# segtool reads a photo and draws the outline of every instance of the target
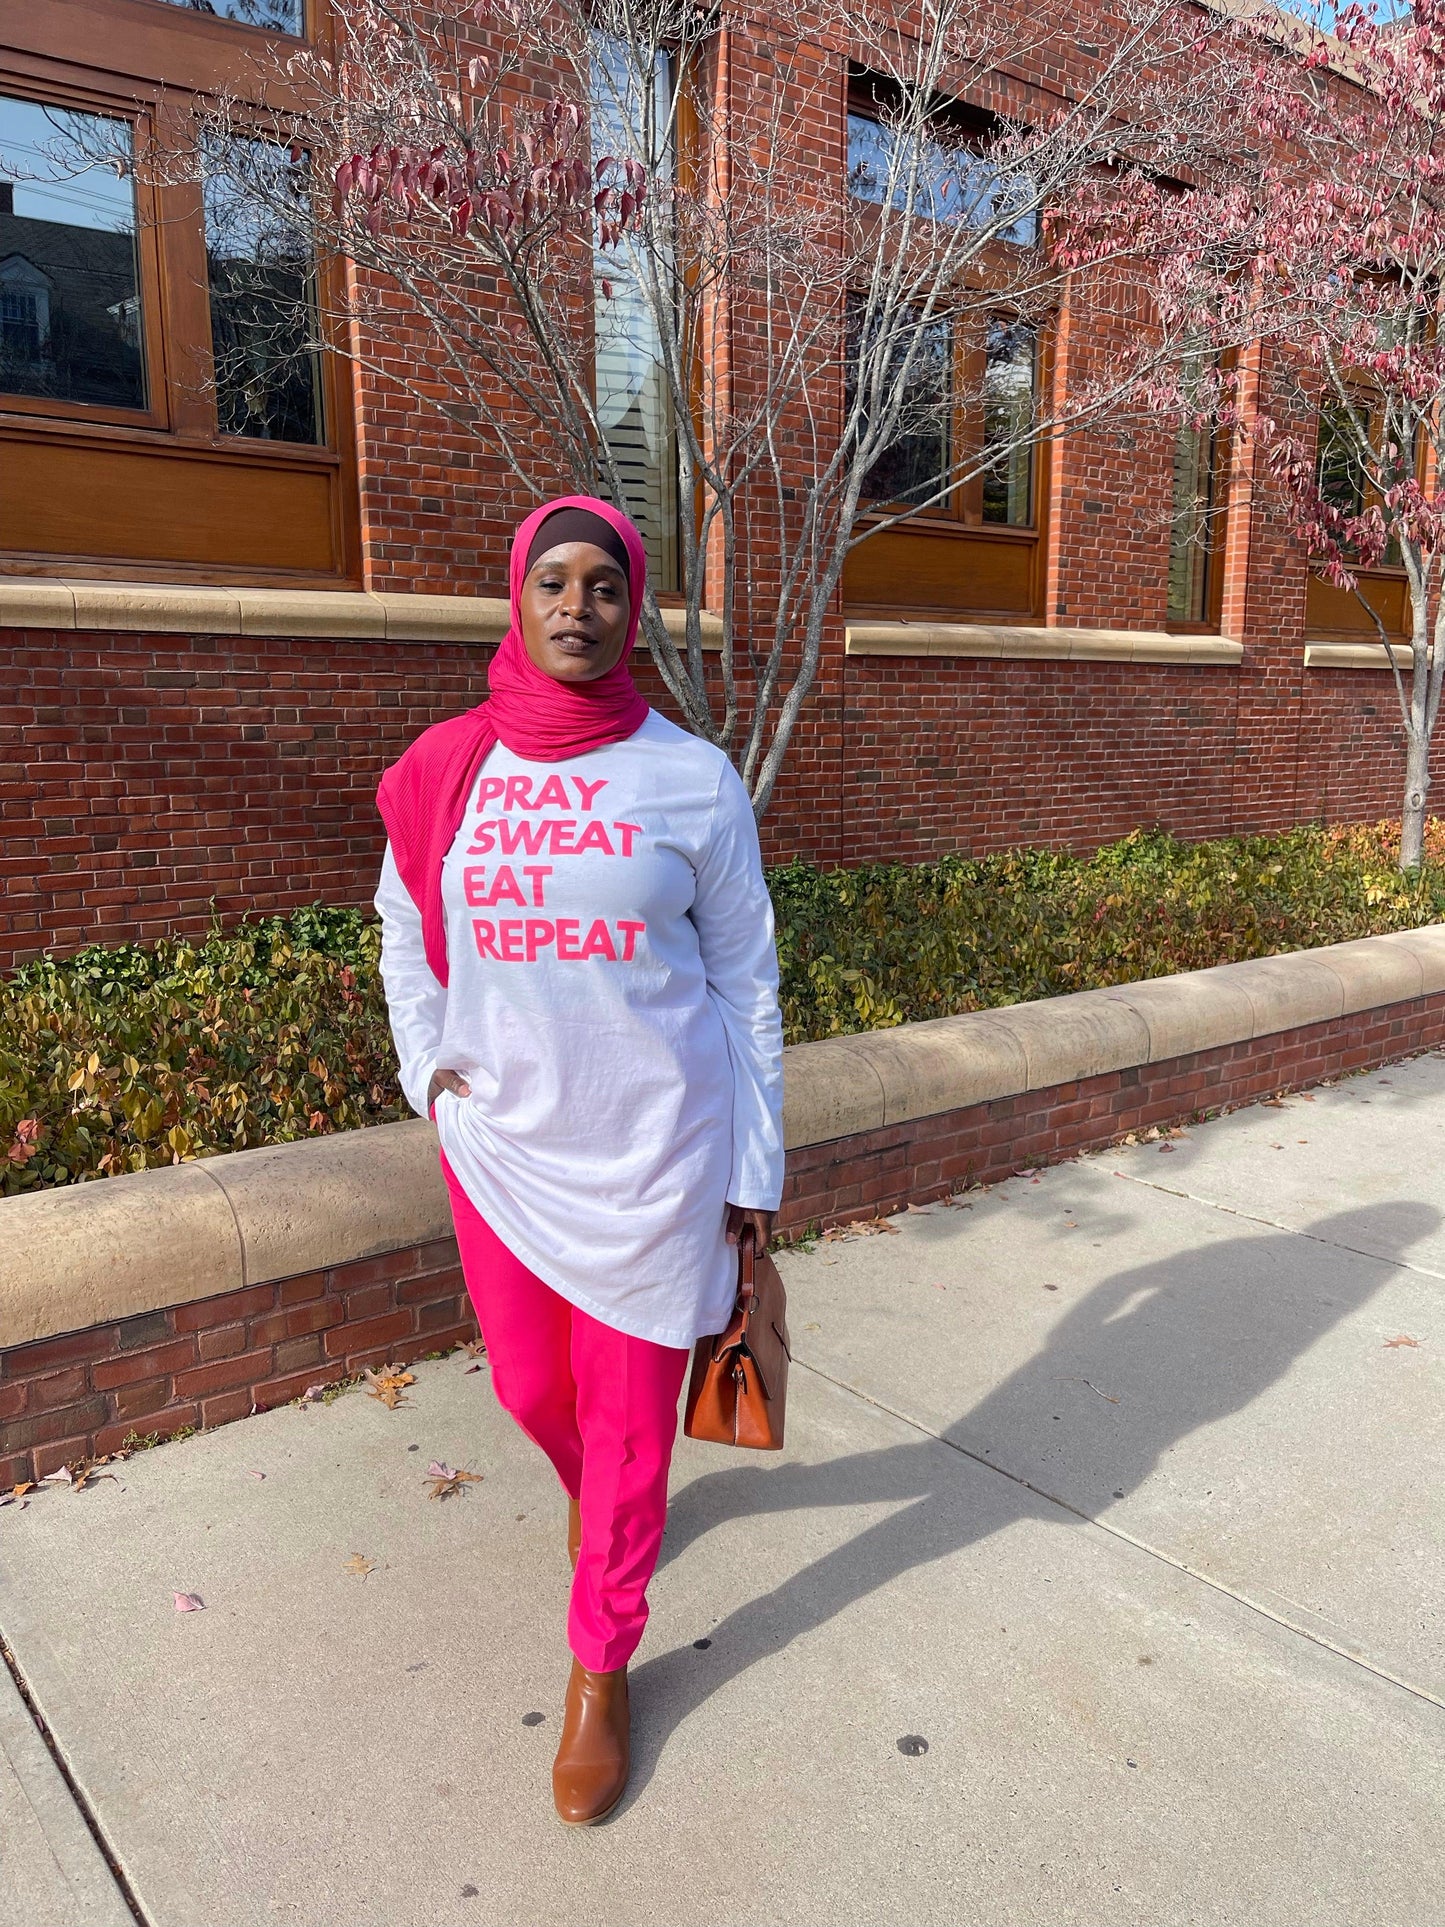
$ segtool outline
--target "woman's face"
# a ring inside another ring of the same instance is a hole
[[[626,643],[630,612],[628,580],[610,555],[588,542],[559,543],[535,562],[524,579],[520,600],[522,638],[529,657],[536,667],[561,682],[588,682],[605,674],[619,663]]]

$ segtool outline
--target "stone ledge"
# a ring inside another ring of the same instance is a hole
[[[97,581],[0,576],[0,628],[10,627],[217,635],[373,639],[404,643],[449,642],[487,644],[500,641],[508,625],[508,604],[499,598],[319,590],[260,589],[117,581]],[[722,622],[715,614],[703,615],[703,648],[721,648]],[[666,609],[663,616],[669,634],[681,643],[684,631],[683,611]]]
[[[1345,643],[1306,641],[1304,648],[1304,666],[1308,668],[1387,671],[1390,667],[1385,645],[1377,642]],[[1394,660],[1403,671],[1413,668],[1414,653],[1411,644],[1390,645]]]
[[[0,1349],[448,1237],[452,1228],[431,1125],[418,1120],[201,1160],[182,1166],[0,1200]],[[793,1047],[786,1053],[785,1139],[792,1152],[956,1110],[1256,1039],[1445,991],[1445,924],[1328,947]]]
[[[1218,635],[1176,635],[1163,632],[890,621],[849,623],[846,629],[846,652],[851,655],[1088,661],[1237,666],[1243,658],[1243,645]]]

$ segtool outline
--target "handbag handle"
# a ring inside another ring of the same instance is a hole
[[[745,1315],[750,1311],[756,1287],[755,1280],[756,1243],[754,1227],[748,1222],[739,1233],[739,1304]]]

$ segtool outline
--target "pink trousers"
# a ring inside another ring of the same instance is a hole
[[[641,1639],[648,1612],[646,1593],[659,1553],[665,1524],[668,1474],[677,1425],[679,1396],[690,1353],[618,1332],[576,1307],[542,1282],[507,1249],[466,1196],[443,1156],[464,1276],[480,1324],[498,1400],[551,1461],[568,1495],[581,1501],[581,1552],[572,1586],[567,1637],[574,1656],[590,1671],[611,1671],[626,1664]]]

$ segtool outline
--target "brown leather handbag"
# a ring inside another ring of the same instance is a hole
[[[731,1320],[723,1333],[699,1340],[695,1349],[685,1413],[685,1435],[700,1440],[775,1451],[783,1447],[786,1394],[790,1355],[784,1284],[770,1256],[756,1253],[752,1226],[747,1226],[739,1238],[739,1292]]]

